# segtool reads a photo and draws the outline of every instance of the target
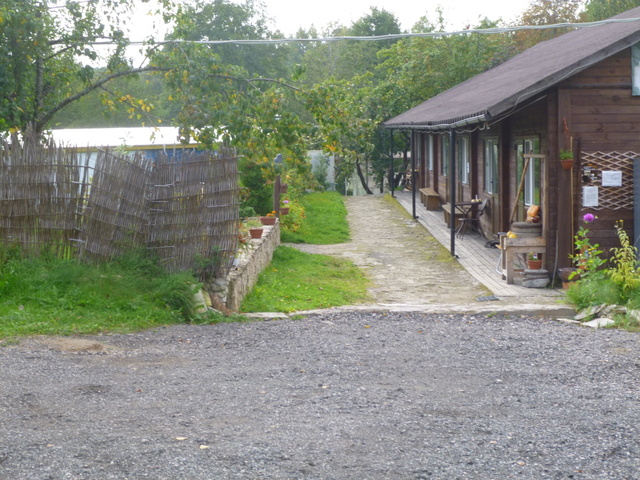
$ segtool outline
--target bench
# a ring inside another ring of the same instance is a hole
[[[440,206],[440,198],[437,192],[436,192],[431,188],[423,188],[419,190],[422,204],[425,206],[427,210],[437,210]]]
[[[451,205],[448,203],[442,205],[444,219],[446,226],[450,226],[451,209]],[[461,212],[456,210],[455,215],[455,227],[456,229],[459,225],[459,219],[465,215]]]

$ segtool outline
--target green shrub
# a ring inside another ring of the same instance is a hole
[[[579,309],[583,309],[593,305],[608,304],[620,304],[623,298],[622,293],[618,285],[612,280],[608,278],[594,280],[587,278],[574,283],[567,292],[567,296]]]

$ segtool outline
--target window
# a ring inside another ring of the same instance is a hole
[[[450,156],[451,155],[450,142],[450,135],[443,135],[441,138],[441,176],[448,176]]]
[[[434,152],[433,135],[428,135],[427,138],[427,167],[429,171],[433,171],[434,169]]]
[[[636,96],[640,95],[640,44],[636,44],[632,46],[631,52],[631,60],[632,82],[632,95]]]
[[[541,205],[541,160],[538,158],[530,158],[529,162],[529,166],[525,174],[524,193],[524,202],[525,206],[529,206],[533,204],[537,205]],[[540,140],[536,137],[525,138],[518,142],[517,147],[518,180],[521,177],[521,173],[524,167],[525,161],[524,153],[540,154]]]
[[[457,150],[456,153],[457,159],[458,179],[464,184],[469,184],[470,168],[470,141],[468,136],[459,136],[456,140],[456,146]]]
[[[486,193],[495,194],[499,192],[499,178],[498,161],[499,157],[498,142],[498,138],[488,138],[484,140],[484,189]]]

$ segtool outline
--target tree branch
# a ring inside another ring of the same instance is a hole
[[[129,70],[112,74],[93,84],[81,91],[67,98],[42,115],[43,116],[35,121],[35,126],[36,132],[41,133],[47,122],[51,120],[54,115],[69,104],[83,97],[106,84],[110,81],[124,76],[153,71],[167,71],[167,68],[153,67],[149,66],[136,69]]]

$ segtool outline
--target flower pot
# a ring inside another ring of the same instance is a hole
[[[527,268],[530,270],[538,270],[542,268],[542,260],[536,260],[528,259],[527,262]]]
[[[578,271],[576,270],[578,269],[569,267],[570,268],[562,268],[558,269],[558,274],[563,285],[563,289],[567,289],[579,279],[580,276],[578,272],[572,276],[573,273]]]
[[[252,239],[259,239],[261,238],[263,233],[263,229],[261,228],[252,228],[248,230]]]
[[[280,215],[287,215],[289,213],[290,207],[283,207],[285,208],[280,208]]]
[[[280,193],[287,193],[288,191],[288,184],[284,183],[280,185]]]
[[[263,225],[275,225],[276,219],[276,217],[270,217],[266,216],[264,217],[260,217],[260,220]]]
[[[561,165],[564,170],[571,170],[573,166],[574,162],[574,160],[572,159],[563,159],[561,160],[560,161]]]

